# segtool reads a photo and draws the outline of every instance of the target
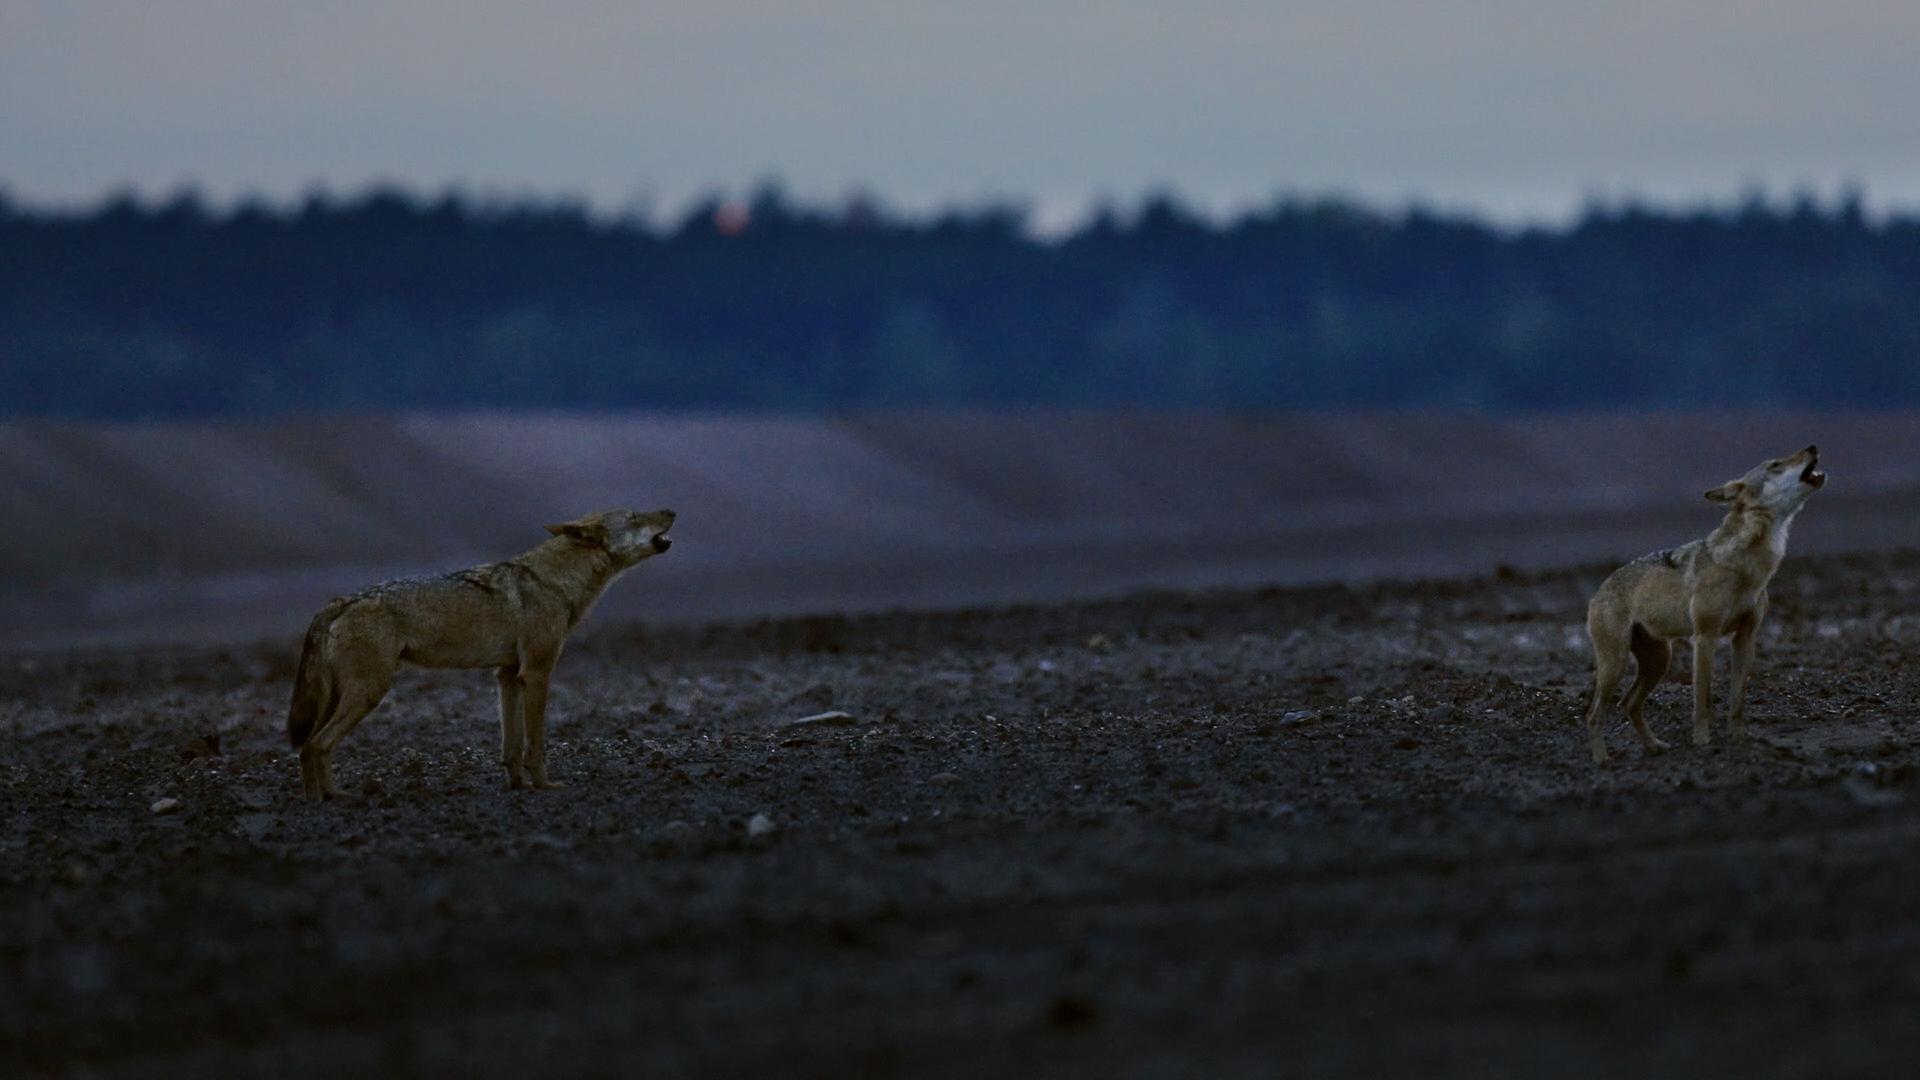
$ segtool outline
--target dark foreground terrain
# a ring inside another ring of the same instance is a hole
[[[362,801],[318,808],[299,803],[297,766],[280,736],[294,644],[7,654],[0,667],[0,1075],[302,1074],[1105,1075],[1902,1075],[1920,1059],[1920,690],[1906,666],[1920,642],[1920,554],[1791,559],[1777,583],[1746,744],[1686,745],[1688,688],[1663,686],[1650,712],[1678,749],[1649,760],[1615,719],[1613,767],[1591,768],[1572,724],[1587,675],[1581,612],[1599,569],[1471,582],[1143,597],[1107,604],[675,629],[591,623],[561,665],[553,724],[558,792],[500,791],[490,678],[482,673],[413,673],[342,748],[336,770]],[[851,719],[792,725],[831,709]]]

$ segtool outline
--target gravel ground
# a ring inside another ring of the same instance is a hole
[[[1896,1075],[1920,1057],[1920,690],[1905,667],[1920,641],[1920,553],[1790,559],[1774,589],[1745,744],[1687,745],[1690,688],[1670,681],[1648,707],[1653,725],[1681,748],[1649,759],[1615,717],[1612,767],[1592,768],[1574,724],[1588,676],[1583,599],[1605,568],[1387,586],[1149,595],[1103,604],[683,627],[590,623],[561,661],[551,731],[557,792],[502,791],[489,675],[411,672],[335,758],[354,804],[307,807],[281,731],[297,643],[11,653],[0,666],[0,1074],[292,1074],[959,1075]]]

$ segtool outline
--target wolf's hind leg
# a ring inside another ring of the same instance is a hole
[[[1643,747],[1650,753],[1657,753],[1669,748],[1669,744],[1651,734],[1644,720],[1644,703],[1664,677],[1671,663],[1672,652],[1670,643],[1655,638],[1636,622],[1631,630],[1630,646],[1638,667],[1636,679],[1626,695],[1625,704],[1628,717]]]
[[[345,798],[344,794],[335,786],[332,775],[330,753],[314,740],[309,740],[300,752],[304,794],[307,801],[316,803],[331,799]]]
[[[376,653],[372,647],[362,647],[342,653],[335,674],[338,697],[337,704],[322,726],[311,737],[306,748],[314,751],[321,795],[329,799],[343,798],[344,794],[334,785],[331,770],[331,754],[339,742],[380,703],[390,686],[398,660]]]
[[[1594,634],[1595,660],[1595,683],[1593,695],[1585,717],[1592,759],[1595,764],[1603,764],[1609,759],[1602,728],[1603,722],[1625,670],[1626,652],[1625,643],[1610,635]]]
[[[319,802],[324,799],[325,793],[319,768],[319,751],[310,742],[299,750],[304,798],[310,802]]]
[[[501,761],[506,771],[508,788],[520,789],[527,786],[524,763],[526,755],[526,716],[518,666],[504,666],[496,669],[501,719]]]

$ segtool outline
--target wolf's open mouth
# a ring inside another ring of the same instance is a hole
[[[652,543],[656,552],[666,552],[672,544],[672,540],[664,534],[653,536]]]
[[[1801,482],[1813,487],[1817,488],[1823,485],[1827,476],[1817,468],[1817,458],[1809,460],[1800,477]]]

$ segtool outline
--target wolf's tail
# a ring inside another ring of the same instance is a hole
[[[325,656],[327,637],[333,623],[347,605],[346,600],[334,600],[316,614],[307,631],[295,677],[287,724],[287,734],[290,742],[295,748],[303,747],[321,721],[330,704],[331,692],[330,664]]]

